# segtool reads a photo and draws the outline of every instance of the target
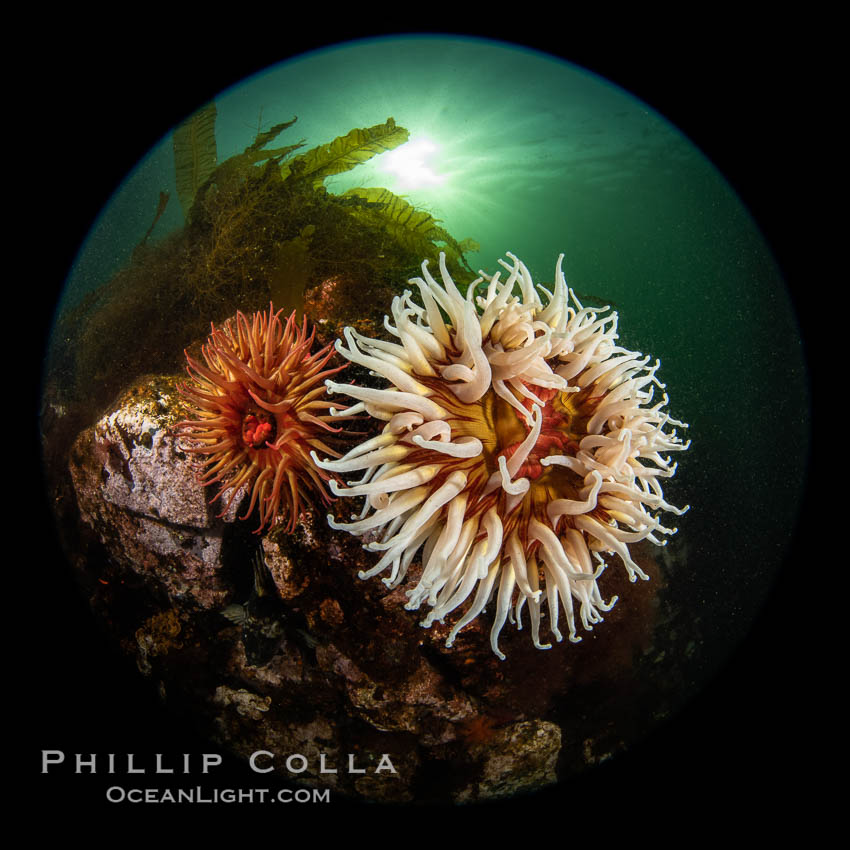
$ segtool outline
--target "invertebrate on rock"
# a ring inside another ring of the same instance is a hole
[[[392,300],[393,323],[384,321],[395,342],[368,338],[347,327],[336,350],[390,383],[384,389],[326,381],[329,393],[343,393],[356,401],[343,415],[364,411],[386,423],[382,432],[336,459],[311,454],[318,467],[339,475],[361,474],[346,485],[330,482],[334,495],[364,498],[363,510],[348,523],[327,518],[332,527],[369,538],[364,548],[378,553],[378,562],[362,578],[390,571],[383,581],[391,588],[401,584],[419,550],[423,569],[417,583],[407,591],[407,609],[431,606],[421,625],[428,627],[468,603],[447,637],[450,647],[461,629],[479,615],[494,594],[496,601],[490,646],[501,659],[498,636],[512,608],[518,625],[523,607],[528,604],[534,646],[545,648],[540,636],[541,604],[548,605],[549,629],[560,642],[559,609],[564,608],[570,641],[578,641],[575,616],[589,630],[617,600],[604,601],[598,583],[611,555],[620,557],[631,580],[648,577],[630,554],[629,545],[643,539],[659,545],[676,530],[661,525],[660,512],[685,513],[664,500],[661,482],[677,469],[663,453],[687,449],[674,427],[687,427],[664,411],[667,395],[653,404],[659,362],[616,345],[618,314],[582,306],[565,281],[559,256],[552,291],[534,285],[526,265],[509,253],[501,271],[475,279],[462,296],[440,255],[440,284],[422,263],[422,276],[409,281],[418,287],[421,304],[407,291]]]
[[[202,458],[202,484],[220,487],[214,501],[229,492],[222,514],[227,512],[243,485],[251,484],[251,499],[243,520],[257,508],[259,518],[258,533],[282,516],[290,531],[295,527],[304,504],[318,498],[327,503],[331,499],[325,486],[331,475],[314,465],[309,452],[317,450],[336,458],[340,455],[325,442],[326,437],[342,430],[331,425],[330,406],[323,381],[345,367],[325,368],[334,352],[331,344],[311,354],[316,328],[309,332],[306,317],[299,327],[294,312],[283,322],[271,304],[268,311],[258,311],[250,319],[240,311],[219,328],[214,326],[202,350],[204,364],[187,354],[189,380],[180,390],[193,409],[193,417],[176,425],[183,449]]]

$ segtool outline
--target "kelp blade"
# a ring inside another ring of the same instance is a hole
[[[358,187],[346,191],[341,197],[348,199],[359,199],[363,202],[361,207],[352,209],[353,216],[378,223],[411,253],[424,257],[432,257],[435,245],[466,270],[471,271],[463,255],[465,251],[478,250],[479,246],[474,240],[465,240],[459,244],[430,213],[415,207],[403,198],[386,189]]]
[[[197,191],[215,170],[217,162],[217,151],[215,135],[215,123],[217,112],[215,103],[211,102],[196,112],[174,130],[173,143],[176,185],[178,196],[184,215],[187,219]]]
[[[385,123],[367,128],[355,128],[344,136],[338,137],[331,142],[317,147],[300,156],[293,159],[282,167],[282,177],[310,178],[314,186],[321,185],[328,177],[345,172],[367,161],[376,155],[395,148],[407,141],[410,133],[405,129],[396,125],[394,119],[390,117]]]

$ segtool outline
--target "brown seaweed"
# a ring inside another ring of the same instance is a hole
[[[209,103],[192,115],[175,129],[173,135],[173,146],[176,184],[178,196],[185,218],[191,208],[198,190],[214,171],[217,161],[217,149],[215,135],[215,123],[217,111],[215,103]]]
[[[208,170],[216,140],[208,134],[213,124],[214,104],[174,131],[184,139],[175,146],[175,168],[183,173],[181,203],[185,209],[193,192],[185,226],[157,241],[145,237],[134,252],[129,264],[72,311],[60,316],[55,359],[63,364],[62,395],[68,403],[75,396],[94,413],[140,373],[178,371],[184,347],[207,333],[210,321],[220,322],[239,309],[251,312],[273,302],[288,311],[303,309],[307,292],[326,333],[335,333],[346,323],[379,324],[393,295],[417,269],[423,258],[435,259],[444,250],[451,266],[468,268],[462,254],[477,247],[470,241],[458,242],[430,215],[384,189],[357,189],[340,196],[327,192],[323,181],[406,141],[409,133],[390,118],[383,124],[357,129],[299,155],[304,141],[271,148],[277,138],[296,123],[295,118],[259,132],[247,149]]]

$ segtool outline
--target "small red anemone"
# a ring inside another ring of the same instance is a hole
[[[219,490],[213,501],[230,492],[221,514],[228,510],[244,484],[252,483],[250,504],[242,519],[259,509],[258,533],[282,516],[290,531],[295,527],[304,505],[318,496],[327,504],[331,499],[325,486],[331,475],[315,466],[309,454],[313,450],[340,456],[323,441],[342,429],[330,426],[332,405],[326,395],[324,380],[345,367],[325,368],[334,351],[331,344],[311,355],[316,329],[309,333],[306,317],[299,327],[294,311],[284,323],[271,304],[268,311],[256,312],[251,319],[239,312],[217,329],[214,324],[202,350],[205,366],[186,353],[191,381],[181,385],[181,393],[192,406],[194,417],[176,425],[183,450],[203,457],[201,481],[206,487],[217,483]]]

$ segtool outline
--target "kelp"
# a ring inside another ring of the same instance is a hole
[[[215,169],[217,162],[217,149],[215,135],[215,123],[217,111],[215,103],[209,103],[180,124],[173,132],[173,150],[177,193],[185,218],[191,208],[198,190],[208,179]]]
[[[164,191],[160,191],[159,196],[159,202],[153,219],[151,224],[143,237],[135,248],[133,254],[134,261],[144,249],[148,242],[157,224],[164,213],[168,204],[170,197],[169,193]]]
[[[269,279],[269,289],[272,302],[287,315],[294,309],[300,313],[303,309],[303,293],[310,283],[314,266],[314,262],[311,251],[311,242],[316,229],[315,225],[309,224],[297,236],[277,245],[274,267]]]
[[[297,121],[297,115],[292,120],[275,125],[268,130],[259,132],[253,141],[243,152],[228,159],[215,169],[208,171],[202,184],[194,186],[193,197],[200,196],[210,187],[235,178],[246,177],[251,168],[270,161],[280,166],[280,179],[307,182],[314,191],[321,188],[327,178],[349,170],[379,154],[405,143],[410,138],[407,129],[397,126],[391,116],[385,123],[365,128],[356,128],[326,144],[320,145],[290,160],[291,155],[306,144],[303,139],[295,144],[269,150],[264,148]],[[194,116],[179,128],[183,134],[194,132]],[[177,163],[175,151],[175,168]]]
[[[435,260],[442,249],[452,262],[470,271],[463,254],[478,247],[470,241],[458,243],[429,212],[423,211],[385,189],[356,189],[339,196],[327,192],[323,182],[407,141],[410,134],[390,117],[382,124],[350,130],[347,134],[295,156],[304,141],[270,150],[267,146],[296,122],[296,118],[259,133],[251,144],[242,152],[219,165],[199,190],[188,220],[196,242],[206,241],[202,278],[189,271],[189,277],[196,282],[198,301],[218,300],[233,301],[246,282],[266,281],[266,296],[284,305],[301,306],[305,288],[351,267],[380,281],[406,279],[425,257]]]
[[[252,143],[243,151],[243,156],[262,153],[263,157],[257,157],[252,161],[259,161],[272,157],[276,157],[285,152],[287,153],[294,148],[277,149],[270,151],[263,151],[262,149],[284,131],[297,122],[297,116],[295,116],[289,121],[274,125],[268,131],[258,131],[257,135]],[[294,147],[303,146],[303,141]]]
[[[252,143],[241,153],[234,156],[222,163],[221,173],[238,173],[250,167],[266,162],[280,163],[294,152],[304,146],[305,140],[303,139],[291,145],[272,149],[264,149],[273,140],[297,121],[297,116],[291,120],[272,126],[269,130],[259,132]],[[212,180],[215,180],[217,175],[212,175]]]
[[[352,215],[379,224],[412,253],[422,257],[433,258],[435,254],[444,251],[448,258],[468,271],[473,272],[463,254],[467,251],[476,251],[480,248],[474,240],[468,239],[459,243],[440,225],[440,221],[426,211],[416,208],[407,201],[386,189],[357,187],[346,191],[341,197],[348,199],[360,199],[366,203],[352,205]]]
[[[314,189],[320,187],[328,177],[345,172],[367,161],[376,155],[395,148],[408,141],[409,131],[396,125],[394,120],[391,116],[385,123],[366,128],[356,128],[327,144],[320,145],[304,154],[293,159],[282,167],[281,176],[286,178],[291,175],[298,179],[309,179]]]
[[[55,352],[63,364],[62,396],[76,393],[95,409],[142,372],[164,372],[181,367],[183,347],[207,334],[210,321],[221,322],[239,309],[247,312],[267,307],[270,299],[283,308],[309,311],[329,340],[348,323],[373,336],[394,296],[426,257],[435,262],[441,249],[447,253],[450,266],[469,268],[462,254],[478,247],[470,241],[457,242],[433,215],[384,189],[356,189],[339,196],[328,192],[323,182],[407,141],[409,132],[390,118],[382,124],[357,129],[302,153],[303,140],[282,147],[276,140],[296,123],[296,117],[258,133],[245,150],[216,165],[213,104],[175,130],[175,163],[184,211],[188,209],[183,228],[157,241],[144,237],[128,265],[67,318],[67,340],[74,340],[72,350]],[[162,195],[155,222],[165,203]]]
[[[185,217],[187,222],[191,222],[198,208],[203,206],[208,191],[215,189],[226,191],[229,185],[239,184],[255,176],[257,168],[271,164],[277,167],[279,163],[304,146],[305,139],[290,145],[273,149],[265,149],[265,146],[273,141],[284,131],[298,121],[296,116],[289,121],[276,124],[266,131],[259,131],[253,141],[240,153],[230,157],[209,173],[203,184],[198,187],[194,197],[194,202]]]

